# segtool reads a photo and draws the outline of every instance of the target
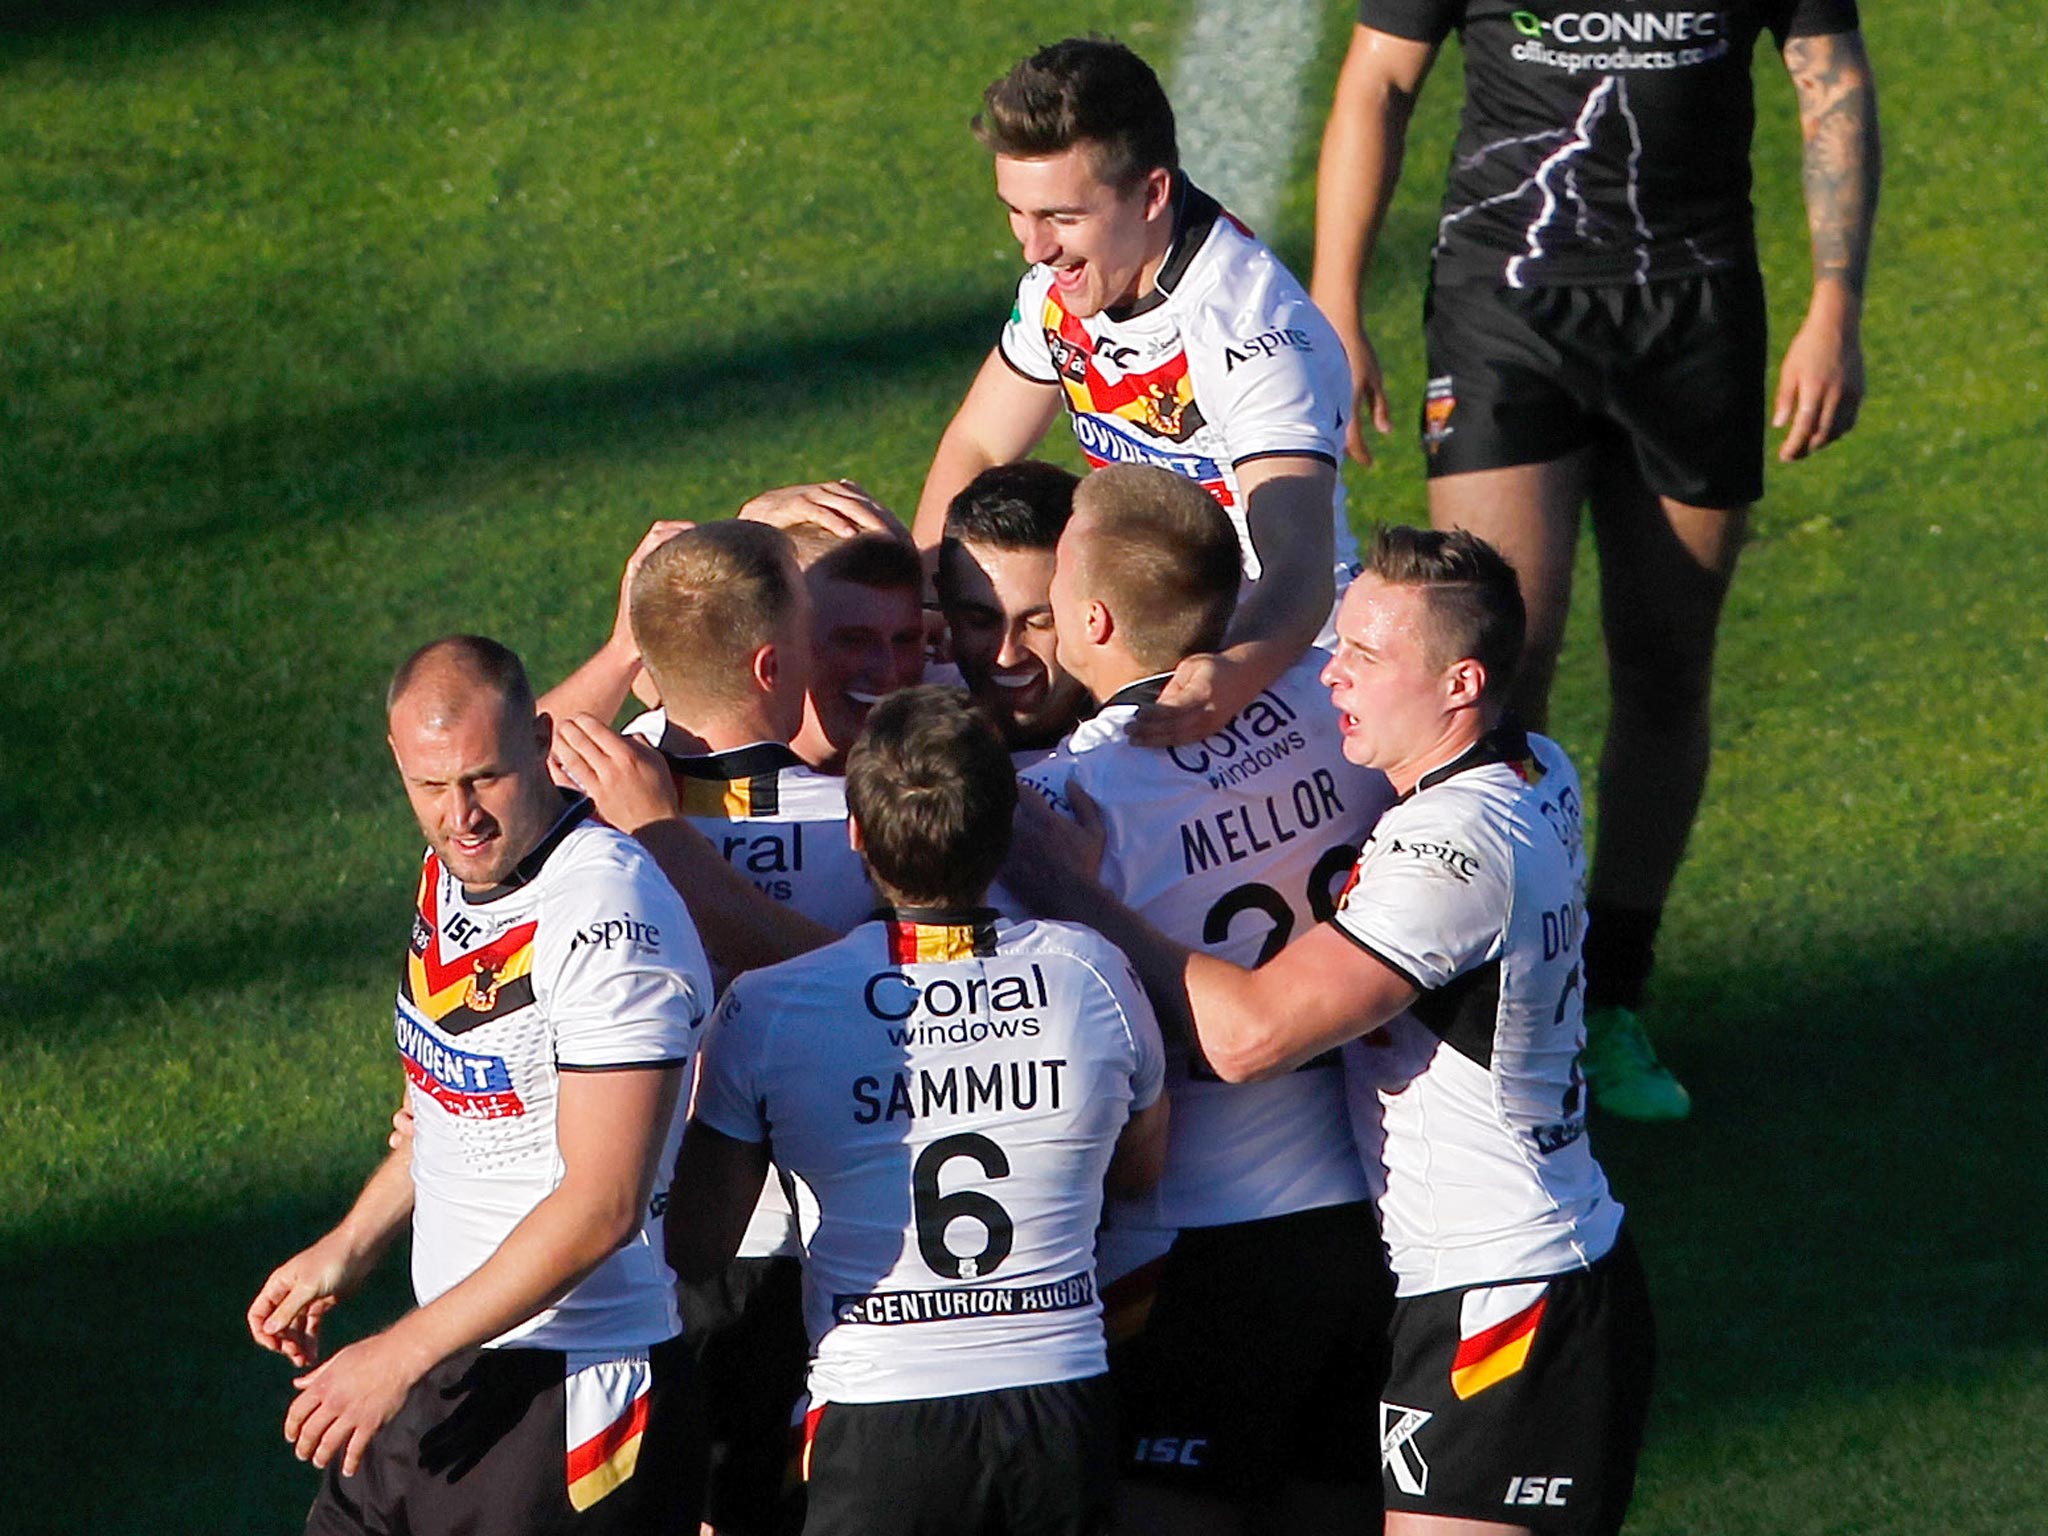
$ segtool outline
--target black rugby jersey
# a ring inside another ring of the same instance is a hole
[[[1847,32],[1858,27],[1857,0],[1359,0],[1358,21],[1375,30],[1437,45],[1455,29],[1465,52],[1466,94],[1434,251],[1438,283],[1487,279],[1510,287],[1641,282],[1755,263],[1750,158],[1754,105],[1750,66],[1756,38],[1767,29],[1775,39]]]

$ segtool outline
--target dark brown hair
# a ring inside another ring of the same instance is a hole
[[[1015,769],[993,726],[959,690],[926,684],[892,693],[875,705],[847,760],[846,793],[850,816],[859,826],[868,866],[884,895],[899,905],[960,908],[979,904],[1007,854],[1017,798]]]
[[[1177,170],[1179,163],[1172,108],[1155,74],[1142,59],[1119,41],[1093,35],[1050,44],[1023,60],[984,91],[983,108],[971,121],[975,133],[993,153],[1015,159],[1048,158],[1082,142],[1094,146],[1096,176],[1120,190],[1141,181],[1154,169]]]
[[[1524,605],[1514,569],[1491,544],[1464,529],[1441,530],[1400,525],[1382,525],[1375,530],[1365,570],[1389,585],[1421,587],[1425,595],[1432,663],[1443,668],[1467,657],[1478,661],[1486,674],[1484,697],[1491,702],[1502,698],[1512,684],[1523,645],[1526,621]]]

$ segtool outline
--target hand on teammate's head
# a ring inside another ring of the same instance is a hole
[[[630,591],[634,577],[649,555],[675,535],[694,528],[695,522],[683,519],[664,519],[653,522],[633,550],[626,564],[621,578],[612,641],[615,646],[637,655],[637,646],[633,639],[630,625],[629,604]]]
[[[741,506],[738,517],[786,529],[797,524],[812,524],[844,538],[879,532],[908,542],[911,533],[894,512],[851,479],[843,478],[834,481],[795,485],[762,492]]]

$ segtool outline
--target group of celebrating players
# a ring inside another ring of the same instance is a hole
[[[1358,172],[1360,101],[1380,104],[1377,167],[1319,237],[1317,285],[1349,293],[1335,329],[1279,260],[1179,169],[1170,106],[1148,66],[1118,43],[1078,38],[1038,51],[990,86],[976,124],[1029,266],[1008,324],[941,441],[910,529],[847,480],[765,492],[726,522],[656,524],[628,561],[612,639],[538,700],[516,655],[476,635],[433,641],[398,668],[387,701],[391,748],[428,844],[393,1027],[409,1087],[387,1157],[337,1227],[272,1273],[247,1314],[252,1336],[302,1369],[284,1433],[324,1473],[309,1531],[870,1532],[1617,1531],[1628,1506],[1649,1398],[1653,1326],[1641,1268],[1587,1136],[1588,1103],[1653,1119],[1687,1107],[1633,1017],[1668,875],[1628,864],[1617,919],[1590,904],[1577,772],[1513,707],[1539,710],[1556,644],[1558,507],[1590,496],[1605,555],[1664,543],[1661,644],[1713,617],[1733,559],[1688,537],[1716,511],[1726,540],[1755,492],[1697,392],[1706,369],[1754,367],[1728,314],[1744,242],[1689,160],[1685,211],[1670,227],[1623,129],[1637,65],[1578,82],[1572,127],[1523,132],[1533,224],[1514,224],[1508,191],[1453,192],[1438,255],[1474,267],[1499,242],[1506,281],[1438,286],[1424,423],[1438,530],[1383,526],[1360,558],[1336,473],[1355,405],[1386,409],[1355,302],[1414,91],[1450,25],[1523,34],[1492,6],[1366,0],[1324,157]],[[1859,55],[1848,0],[1714,11],[1704,70],[1773,26],[1787,46]],[[417,1309],[323,1360],[322,1320],[409,1229]],[[1849,341],[1790,385],[1802,453],[1847,429],[1861,385]],[[1623,352],[1691,334],[1666,371],[1583,361],[1600,326]],[[1092,471],[1082,478],[1029,457],[1064,407]],[[1705,679],[1654,727],[1689,732]],[[1633,263],[1626,293],[1608,292],[1606,258]],[[1589,1047],[1588,998],[1612,1016]],[[1546,384],[1528,359],[1566,357]]]

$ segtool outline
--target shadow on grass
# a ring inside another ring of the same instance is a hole
[[[938,305],[902,322],[824,333],[755,334],[744,347],[705,355],[683,352],[502,382],[456,384],[407,397],[322,411],[265,416],[101,457],[84,477],[77,462],[19,463],[18,571],[52,576],[194,552],[222,540],[398,513],[500,480],[515,469],[649,453],[753,422],[784,422],[858,401],[884,382],[896,389],[933,376],[957,377],[963,394],[1003,315],[1000,297]],[[124,514],[100,513],[95,526],[75,515],[81,481],[134,494],[139,504]],[[717,515],[712,509],[682,505],[674,515]]]
[[[1696,1014],[1670,1050],[1698,1095],[1696,1118],[1681,1127],[1598,1126],[1596,1134],[1652,1271],[1664,1350],[1654,1438],[1797,1418],[1814,1404],[1852,1404],[1865,1393],[1932,1382],[1967,1393],[1995,1358],[2043,1344],[2048,1282],[2019,1235],[2039,1212],[2038,1109],[2025,1000],[2048,957],[2048,940],[1990,952],[1842,951],[1798,965],[1727,972],[1675,988]],[[312,1489],[278,1439],[289,1370],[249,1345],[240,1314],[268,1269],[326,1228],[351,1194],[344,1181],[184,1224],[158,1216],[145,1171],[127,1208],[106,1211],[92,1232],[24,1232],[0,1263],[0,1339],[14,1380],[34,1383],[43,1445],[101,1444],[118,1420],[123,1476],[78,1480],[68,1460],[13,1451],[11,1529],[215,1532],[291,1528]],[[375,1293],[339,1313],[346,1328],[373,1328],[404,1304],[402,1264],[393,1256]]]
[[[410,880],[396,880],[385,890],[349,889],[318,901],[301,892],[290,917],[255,910],[235,924],[208,931],[204,938],[118,938],[93,948],[75,946],[68,965],[0,969],[0,1048],[16,1042],[49,1046],[104,1027],[109,1019],[139,1016],[152,1001],[171,1010],[195,995],[232,993],[275,980],[307,995],[329,987],[361,985],[366,967],[397,981],[412,888]]]

